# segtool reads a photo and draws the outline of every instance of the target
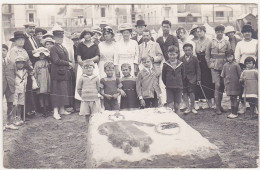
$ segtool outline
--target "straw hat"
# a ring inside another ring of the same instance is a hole
[[[91,29],[92,32],[95,33],[100,33],[98,34],[102,35],[101,28],[98,26],[93,26]]]
[[[26,61],[24,57],[20,56],[16,58],[15,62],[25,62]]]
[[[132,25],[128,23],[125,23],[118,26],[118,31],[121,32],[125,30],[132,30],[133,29]]]
[[[47,30],[37,27],[36,29],[35,27],[35,34],[39,33],[37,32],[42,32],[42,34],[46,34],[47,32]]]
[[[31,22],[27,22],[27,23],[23,25],[26,27],[36,27],[37,25],[35,23]]]
[[[47,37],[47,38],[41,40],[41,42],[44,46],[46,42],[50,42],[55,43],[55,39],[54,41],[51,37]]]
[[[195,30],[199,27],[199,26],[195,24],[193,25],[192,26],[190,30],[190,34],[193,34]]]
[[[42,52],[43,54],[44,52],[45,56],[49,56],[50,54],[49,50],[47,48],[41,47],[39,48],[38,48],[36,53],[33,54],[34,57],[39,57]]]
[[[232,32],[236,32],[233,26],[227,26],[225,29],[225,34]]]

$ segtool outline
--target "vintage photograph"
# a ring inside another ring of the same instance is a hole
[[[34,3],[14,4],[2,3],[2,111],[3,167],[15,169],[34,169],[123,168],[255,168],[259,167],[258,74],[258,3],[217,3],[115,4],[96,3],[92,4],[38,4]]]

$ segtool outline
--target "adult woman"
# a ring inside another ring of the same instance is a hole
[[[115,42],[113,41],[114,33],[111,27],[107,26],[103,29],[103,36],[105,40],[105,41],[99,43],[98,48],[99,46],[100,54],[100,60],[98,64],[99,70],[99,74],[101,79],[102,78],[106,76],[106,75],[104,71],[104,64],[107,62],[114,62],[115,46]]]
[[[94,74],[99,75],[98,70],[97,64],[99,61],[100,54],[99,49],[97,44],[93,43],[91,38],[94,35],[92,31],[88,30],[83,30],[80,36],[80,39],[84,39],[83,42],[79,43],[77,49],[77,58],[79,66],[77,71],[76,88],[79,79],[82,74],[82,71],[83,61],[87,59],[92,59],[95,64]],[[75,92],[75,98],[79,100],[81,100],[81,98],[78,93],[76,89]]]
[[[214,96],[214,83],[212,83],[212,78],[211,71],[208,67],[205,57],[205,53],[207,45],[210,43],[210,39],[205,36],[206,30],[207,29],[203,26],[201,26],[197,28],[197,33],[199,37],[199,39],[194,43],[196,43],[196,47],[195,49],[199,63],[201,71],[201,82],[202,88],[205,93],[205,95],[209,102],[209,107],[211,107],[213,106]],[[198,87],[196,91],[196,97],[199,99],[205,99],[200,87]]]
[[[44,29],[40,28],[36,28],[35,30],[35,34],[37,38],[41,41],[43,39],[43,35],[47,33],[48,32]]]
[[[178,39],[179,45],[180,57],[182,57],[184,55],[183,46],[185,43],[189,43],[193,45],[193,55],[196,56],[195,49],[195,44],[192,40],[191,41],[187,35],[187,32],[184,27],[178,27],[176,31],[176,34]]]
[[[118,29],[122,35],[123,38],[119,41],[116,43],[116,47],[114,59],[114,63],[116,67],[116,72],[117,76],[122,76],[122,74],[120,70],[123,63],[129,63],[131,66],[132,70],[131,71],[131,75],[135,77],[138,71],[138,66],[139,50],[138,43],[134,40],[130,39],[131,34],[132,30],[132,26],[131,25],[126,23],[127,24],[124,24],[120,25]]]

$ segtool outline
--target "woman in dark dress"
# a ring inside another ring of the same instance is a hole
[[[195,40],[196,45],[196,49],[195,49],[200,66],[201,72],[201,82],[202,88],[205,93],[207,100],[208,98],[209,103],[209,107],[212,108],[213,107],[214,99],[214,89],[215,87],[213,82],[212,84],[212,79],[211,70],[208,68],[207,63],[205,57],[205,53],[207,45],[210,43],[210,39],[205,36],[206,30],[207,29],[203,26],[201,26],[197,28],[197,32],[199,36],[199,38],[196,42]],[[202,91],[200,87],[198,85],[196,92],[196,98],[199,99],[205,99],[205,98]],[[208,107],[203,107],[206,108]]]
[[[80,36],[80,39],[83,39],[84,37],[84,41],[78,44],[77,49],[77,58],[79,66],[78,65],[76,84],[76,88],[79,79],[82,74],[82,71],[83,61],[89,59],[93,60],[94,64],[95,62],[94,74],[99,76],[99,70],[97,64],[99,61],[100,56],[100,52],[97,44],[93,43],[91,38],[94,35],[92,31],[88,30],[83,30]],[[75,93],[75,97],[76,99],[81,101],[81,98],[76,89]]]

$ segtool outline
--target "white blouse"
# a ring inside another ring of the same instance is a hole
[[[243,39],[242,41],[238,42],[235,50],[235,58],[238,63],[240,63],[244,64],[244,60],[248,57],[250,56],[254,58],[256,61],[257,56],[256,56],[258,49],[258,41],[256,39],[252,39],[252,40],[248,42]]]

